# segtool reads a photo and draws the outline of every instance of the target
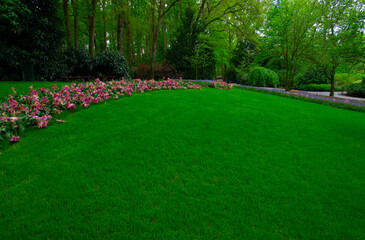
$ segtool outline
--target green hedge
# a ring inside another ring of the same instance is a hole
[[[307,68],[305,72],[301,74],[298,75],[295,80],[295,83],[297,86],[302,85],[314,84],[317,85],[324,84],[328,84],[330,83],[326,76],[324,74],[322,69],[318,68],[312,66],[312,67]]]
[[[249,71],[249,72],[247,76],[247,81],[248,85],[262,87],[272,87],[276,88],[277,87],[279,83],[279,79],[277,74],[273,71],[272,70],[261,67],[256,67]]]
[[[305,85],[300,85],[296,88],[299,90],[308,91],[330,91],[331,87],[331,84],[309,84]],[[335,86],[335,91],[343,91],[343,87],[339,86],[337,86],[336,88]]]
[[[355,97],[360,97],[365,98],[365,80],[361,81],[363,82],[357,83],[356,83],[348,85],[345,87],[345,91],[347,91],[347,95]]]

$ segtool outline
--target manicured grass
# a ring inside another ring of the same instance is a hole
[[[198,90],[160,91],[127,97],[93,106],[86,110],[64,115],[65,124],[50,125],[48,129],[30,131],[17,143],[2,150],[0,157],[0,239],[91,239],[95,238],[118,239],[360,239],[364,236],[365,130],[365,114],[240,89],[222,90],[205,88]]]

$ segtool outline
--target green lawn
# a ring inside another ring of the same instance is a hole
[[[93,106],[86,110],[63,115],[65,123],[59,125],[53,124],[47,129],[34,129],[26,132],[18,143],[3,149],[0,159],[0,239],[101,239],[332,239],[363,239],[365,232],[365,194],[365,114],[264,94],[235,89],[230,91],[204,88],[200,90],[184,90],[151,92]]]

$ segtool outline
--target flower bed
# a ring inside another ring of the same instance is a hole
[[[13,95],[10,95],[6,100],[0,102],[0,141],[7,139],[11,142],[18,142],[20,133],[30,126],[35,125],[39,128],[46,128],[50,122],[55,116],[61,114],[64,110],[73,111],[78,106],[88,107],[92,104],[96,104],[107,100],[111,98],[117,99],[122,96],[130,96],[134,93],[143,93],[146,91],[163,90],[184,89],[201,89],[201,85],[190,82],[176,81],[168,79],[160,82],[153,80],[144,80],[136,79],[132,81],[128,81],[124,80],[103,82],[96,78],[95,82],[88,82],[84,84],[73,84],[64,86],[60,88],[55,85],[50,89],[41,88],[36,91],[31,85],[28,95],[19,95],[12,87]],[[231,89],[227,83],[213,85],[217,88],[222,88]],[[57,118],[56,123],[61,123],[65,121]]]
[[[199,84],[203,86],[204,87],[216,88],[220,89],[224,89],[229,90],[233,88],[233,86],[232,85],[228,83],[223,81],[209,80],[182,80],[186,83],[189,83],[194,82],[195,84]]]

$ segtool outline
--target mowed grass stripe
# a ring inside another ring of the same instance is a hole
[[[205,88],[201,90],[152,92],[95,105],[86,110],[65,115],[66,124],[51,125],[48,129],[31,131],[18,143],[4,150],[0,156],[0,213],[1,239],[40,238],[64,238],[79,239],[102,238],[138,239],[360,239],[364,234],[364,202],[365,114],[332,108],[316,104],[236,89],[228,91]]]

